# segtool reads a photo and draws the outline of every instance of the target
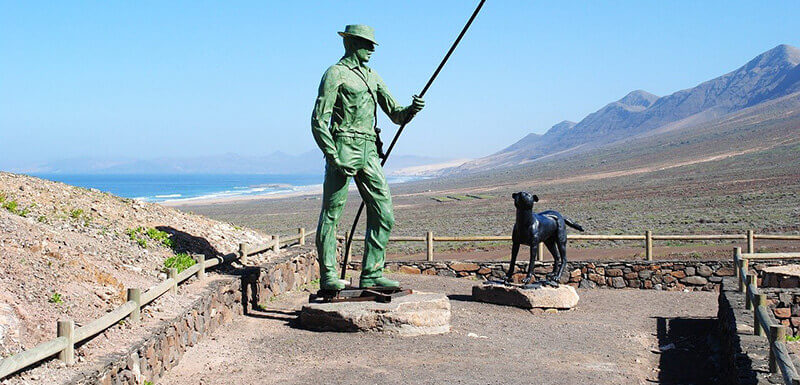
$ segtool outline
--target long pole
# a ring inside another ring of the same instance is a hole
[[[423,97],[430,87],[469,28],[471,24],[478,14],[486,0],[481,0],[477,7],[448,51],[418,96]],[[399,128],[385,153],[385,157],[381,160],[381,166],[384,166],[387,160],[404,129],[413,116],[409,116],[403,124]],[[351,243],[359,220],[366,203],[362,200],[350,230],[349,235],[346,240],[345,250],[350,250]],[[345,253],[343,260],[341,272],[341,279],[345,279],[348,262],[348,253]]]

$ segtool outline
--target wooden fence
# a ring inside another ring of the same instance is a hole
[[[195,275],[200,280],[206,279],[206,269],[236,260],[245,263],[248,257],[272,249],[276,251],[282,247],[294,243],[305,244],[305,237],[315,232],[306,233],[304,228],[299,228],[297,235],[285,237],[273,236],[267,244],[254,246],[240,243],[238,252],[206,260],[204,255],[196,256],[197,263],[179,273],[175,268],[168,269],[168,278],[143,292],[138,288],[127,288],[127,302],[90,323],[76,328],[73,320],[58,320],[57,325],[57,335],[54,339],[41,343],[30,349],[0,360],[0,380],[32,365],[43,361],[55,355],[67,365],[71,365],[75,363],[74,345],[90,339],[127,318],[130,323],[140,323],[141,309],[167,292],[176,293],[179,284]]]
[[[126,318],[133,323],[140,322],[140,309],[167,292],[175,293],[179,284],[193,276],[202,281],[206,276],[206,269],[236,260],[246,265],[248,256],[256,255],[271,249],[277,251],[282,247],[296,242],[301,245],[305,245],[307,236],[313,235],[316,231],[306,232],[304,228],[298,228],[297,235],[283,237],[274,234],[269,241],[261,245],[240,244],[237,252],[209,259],[199,256],[196,264],[179,273],[176,269],[168,269],[168,278],[143,292],[138,288],[127,288],[127,302],[112,311],[85,325],[76,328],[73,320],[60,320],[57,324],[57,335],[54,339],[41,343],[30,349],[0,360],[0,380],[23,369],[56,355],[69,366],[75,363],[74,350],[75,345],[92,338]],[[645,234],[625,235],[600,235],[570,234],[567,239],[575,241],[615,240],[643,240],[647,260],[652,260],[652,246],[654,240],[727,240],[736,239],[747,240],[748,254],[742,254],[739,248],[734,258],[738,263],[743,290],[753,288],[748,295],[748,301],[761,301],[762,294],[752,294],[757,292],[754,281],[743,284],[746,279],[747,255],[750,259],[783,258],[799,258],[800,253],[766,253],[754,254],[754,240],[759,239],[782,240],[800,240],[800,235],[782,235],[756,234],[751,230],[744,234],[688,235],[655,235],[649,230]],[[763,330],[770,330],[771,351],[775,351],[770,362],[774,359],[786,377],[796,381],[797,374],[788,358],[783,338],[785,331],[783,325],[768,325],[768,317],[762,319]],[[430,231],[421,237],[406,236],[389,238],[393,242],[427,242],[427,260],[433,261],[434,242],[511,241],[511,236],[435,236]],[[543,248],[540,244],[538,259],[543,260]],[[765,309],[755,311],[756,315],[762,313],[766,316]],[[788,383],[800,385],[800,381]],[[766,302],[754,302],[761,304]]]
[[[745,233],[739,234],[702,234],[680,235],[656,235],[649,230],[642,234],[612,234],[608,235],[600,234],[568,234],[568,240],[573,241],[642,241],[645,254],[645,260],[653,261],[653,242],[669,240],[695,241],[706,240],[747,240],[747,253],[755,253],[755,240],[761,239],[768,240],[800,240],[800,235],[756,234],[753,230],[749,230]],[[511,236],[437,236],[429,230],[424,236],[404,236],[390,237],[389,242],[426,242],[426,261],[434,261],[434,242],[511,242]],[[541,243],[538,248],[537,261],[544,261],[544,247]],[[363,241],[364,237],[360,237],[356,240]]]
[[[800,253],[742,253],[738,246],[734,251],[734,259],[735,273],[737,278],[739,291],[745,293],[746,309],[754,311],[754,335],[765,336],[769,343],[769,371],[776,374],[779,369],[786,385],[800,385],[800,377],[791,359],[785,342],[787,327],[780,324],[773,324],[768,314],[767,301],[767,296],[759,291],[755,274],[749,274],[749,261],[767,259],[800,259]]]

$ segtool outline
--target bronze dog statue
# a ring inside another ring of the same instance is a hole
[[[528,285],[533,277],[534,263],[540,242],[544,243],[554,258],[553,271],[547,274],[545,283],[551,286],[557,287],[567,262],[566,252],[567,236],[566,225],[581,231],[585,230],[578,224],[556,211],[550,210],[535,214],[532,209],[535,202],[539,200],[537,196],[526,192],[518,192],[513,194],[516,210],[516,220],[512,235],[512,252],[509,270],[505,279],[505,283],[511,283],[520,244],[530,245],[530,261],[527,274],[521,283]]]

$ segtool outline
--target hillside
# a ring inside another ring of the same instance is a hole
[[[472,161],[449,171],[454,172],[470,172],[518,165],[548,156],[585,151],[639,135],[677,127],[691,126],[713,121],[732,113],[800,91],[800,49],[786,45],[780,45],[752,59],[741,67],[727,74],[705,82],[693,88],[680,91],[660,98],[645,91],[637,90],[589,115],[578,123],[562,122],[554,126],[543,135],[530,134],[516,143],[490,156]]]
[[[209,257],[235,251],[239,242],[265,242],[263,235],[251,230],[153,204],[124,199],[94,190],[89,190],[27,176],[0,172],[0,252],[3,262],[0,266],[0,356],[20,351],[52,337],[57,319],[74,319],[80,326],[124,302],[126,287],[147,288],[155,284],[163,273],[164,261],[177,253],[204,254]]]

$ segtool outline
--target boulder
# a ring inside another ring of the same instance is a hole
[[[450,268],[457,272],[472,272],[480,270],[480,266],[474,263],[456,262],[450,264]]]
[[[472,296],[475,301],[509,306],[513,306],[528,309],[537,308],[550,309],[570,309],[577,305],[579,297],[574,287],[565,285],[561,285],[556,288],[546,286],[534,289],[527,289],[517,286],[510,286],[490,284],[473,285]]]
[[[438,293],[415,292],[409,295],[393,298],[390,303],[366,302],[309,303],[301,309],[299,320],[302,326],[312,330],[348,332],[368,331],[410,336],[447,333],[450,329],[450,303],[446,295]]]
[[[696,276],[690,276],[683,279],[681,279],[681,282],[691,285],[700,286],[704,285],[708,282],[706,278],[699,276],[694,275]]]

